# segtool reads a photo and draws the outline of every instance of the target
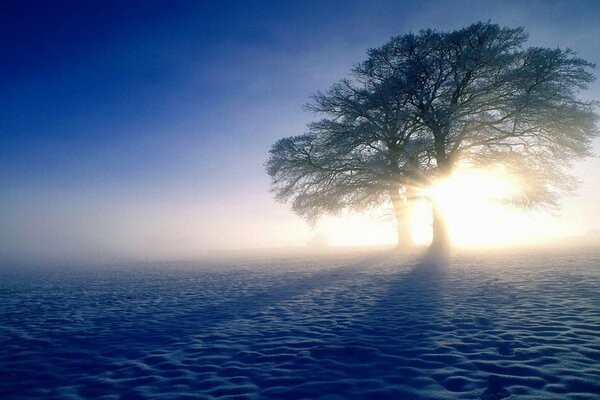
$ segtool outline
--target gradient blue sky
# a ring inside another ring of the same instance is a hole
[[[527,28],[532,45],[571,47],[592,62],[600,63],[600,1],[582,1],[259,1],[3,1],[0,5],[0,96],[0,258],[5,261],[157,259],[195,256],[208,249],[251,247],[272,247],[302,244],[311,234],[303,222],[271,199],[263,166],[271,143],[279,137],[301,133],[314,117],[300,109],[310,94],[347,75],[353,64],[364,59],[366,49],[381,45],[391,36],[430,27],[443,30],[459,28],[479,20]],[[563,217],[581,221],[583,230],[600,228],[600,163],[595,158],[575,168],[584,185],[577,198],[566,200]],[[595,83],[586,96],[600,100],[600,85]]]

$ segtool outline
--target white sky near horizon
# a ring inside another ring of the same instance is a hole
[[[356,3],[331,17],[331,26],[303,37],[303,22],[294,18],[259,21],[260,27],[284,42],[288,39],[299,47],[293,50],[230,40],[213,52],[200,70],[188,72],[194,80],[216,86],[235,82],[242,94],[231,98],[219,106],[216,122],[203,125],[205,139],[187,143],[186,139],[200,122],[186,104],[174,101],[171,120],[156,128],[156,136],[186,132],[174,137],[164,152],[172,151],[174,156],[155,159],[161,170],[150,182],[138,186],[133,182],[118,185],[100,182],[64,187],[41,184],[22,185],[0,195],[0,262],[159,260],[196,257],[208,250],[302,246],[315,236],[323,236],[331,245],[358,245],[392,243],[395,239],[393,221],[386,220],[377,212],[342,218],[325,217],[313,230],[286,205],[276,203],[269,191],[269,179],[263,167],[270,145],[278,138],[302,133],[314,116],[301,110],[311,94],[346,76],[354,64],[364,59],[366,48],[380,46],[391,36],[427,28],[446,30],[460,28],[480,20],[511,26],[523,26],[530,35],[529,45],[570,47],[592,62],[600,63],[600,3],[572,1],[487,2],[467,1],[397,2]],[[540,242],[563,236],[600,235],[600,201],[600,158],[593,158],[577,164],[573,171],[582,183],[577,196],[564,199],[559,217],[538,213],[524,217],[530,224],[541,227]],[[596,81],[584,96],[600,101],[600,83]],[[149,139],[138,146],[163,146]],[[242,132],[237,137],[227,137],[229,131]],[[594,149],[600,155],[600,142],[596,141]],[[251,93],[262,93],[254,100]]]

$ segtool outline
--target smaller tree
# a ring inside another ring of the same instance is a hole
[[[313,224],[322,214],[336,214],[345,209],[362,210],[391,202],[397,224],[398,245],[407,245],[411,242],[407,208],[412,186],[430,165],[432,160],[427,149],[427,144],[419,135],[418,124],[406,118],[405,103],[390,95],[388,86],[380,84],[368,76],[356,75],[358,84],[346,80],[340,81],[325,93],[317,93],[306,109],[327,115],[324,119],[309,125],[309,132],[302,135],[280,139],[272,147],[266,169],[272,180],[272,189],[280,201],[291,201],[293,210]]]

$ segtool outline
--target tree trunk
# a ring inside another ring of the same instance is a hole
[[[432,203],[432,235],[431,250],[437,251],[441,251],[445,252],[449,250],[450,245],[450,241],[444,216],[438,204],[434,200]]]
[[[436,199],[432,199],[432,240],[430,248],[433,252],[442,253],[448,253],[450,246],[450,241],[447,229],[445,218]],[[438,179],[442,180],[447,178],[451,175],[452,167],[453,167],[451,159],[447,156],[445,146],[445,139],[447,136],[447,130],[446,132],[435,136],[436,161],[438,166]]]
[[[413,246],[410,223],[409,200],[399,195],[399,190],[390,190],[390,196],[394,209],[396,221],[397,241],[397,248],[401,249]]]

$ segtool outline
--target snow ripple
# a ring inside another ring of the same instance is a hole
[[[599,399],[600,390],[600,258],[597,252],[578,254],[459,255],[443,266],[418,257],[402,257],[384,253],[364,253],[321,258],[299,257],[225,266],[180,266],[54,270],[1,271],[0,279],[0,398],[152,398],[203,398],[452,399]]]

